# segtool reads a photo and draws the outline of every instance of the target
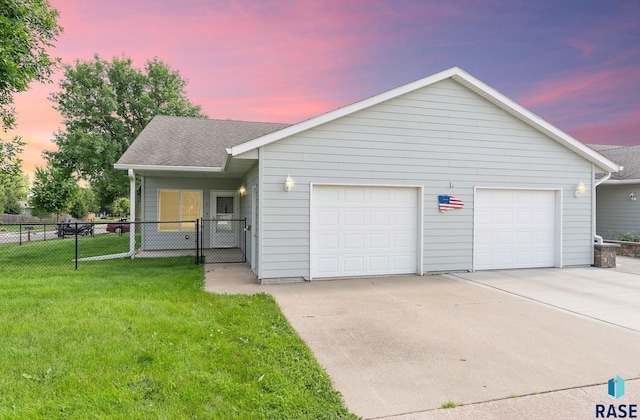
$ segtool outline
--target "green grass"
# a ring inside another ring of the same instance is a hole
[[[462,403],[458,403],[451,401],[447,401],[446,403],[442,404],[440,408],[443,409],[449,409],[464,405]]]
[[[26,244],[18,249],[0,246],[0,418],[24,419],[43,418],[119,418],[135,419],[158,418],[355,418],[346,409],[327,375],[285,319],[271,296],[214,295],[202,291],[203,267],[194,265],[192,257],[143,260],[114,260],[96,263],[82,263],[76,271],[68,258],[50,259],[50,255],[72,255],[73,239]],[[120,252],[122,239],[115,234],[82,239],[91,242],[102,251],[111,249]]]
[[[18,225],[4,225],[0,224],[0,232],[12,232],[17,233],[22,232],[23,235],[27,236],[27,231],[26,226],[33,227],[31,231],[33,233],[43,232],[45,227],[43,224],[22,224],[22,226]],[[56,226],[49,223],[46,227],[47,232],[52,232],[52,235],[55,234]]]

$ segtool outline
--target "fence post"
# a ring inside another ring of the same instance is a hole
[[[247,260],[246,257],[246,237],[247,233],[246,228],[247,224],[246,221],[247,221],[246,217],[242,220],[244,220],[244,225],[242,231],[244,235],[242,247],[242,251],[244,258],[243,264],[244,262],[245,264]]]
[[[19,242],[21,246],[22,244],[22,223],[20,223],[19,226]]]
[[[46,223],[43,223],[43,227],[44,239],[42,240],[46,241]]]
[[[75,268],[77,271],[78,267],[78,224],[79,223],[75,222]]]
[[[199,263],[199,247],[200,241],[199,243],[200,228],[199,219],[195,219],[195,226],[196,236],[195,240],[196,244],[196,250],[195,248],[196,253],[195,258],[195,264],[198,265]]]

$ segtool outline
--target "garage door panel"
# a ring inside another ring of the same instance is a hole
[[[343,225],[346,229],[352,226],[363,226],[365,221],[365,216],[364,211],[343,211],[344,221]]]
[[[378,255],[380,256],[373,256],[369,257],[369,270],[374,274],[383,274],[387,272],[391,269],[389,262],[389,256]]]
[[[534,243],[533,239],[534,233],[529,231],[519,231],[521,232],[516,232],[515,239],[516,243],[523,244],[532,244]]]
[[[318,212],[317,218],[317,223],[319,227],[327,228],[328,227],[334,227],[338,226],[339,215],[337,211],[331,211],[323,210]]]
[[[320,275],[327,276],[335,276],[338,272],[338,257],[321,257],[316,260],[317,262],[317,270]]]
[[[364,270],[365,263],[363,257],[345,257],[343,260],[343,271],[346,273],[358,273]]]
[[[387,225],[389,222],[389,212],[387,211],[383,212],[379,211],[370,211],[369,215],[369,219],[370,225],[376,226],[381,225]]]
[[[327,250],[334,249],[338,247],[339,239],[337,234],[319,234],[317,240],[317,245],[320,250]]]
[[[365,242],[363,234],[347,234],[343,236],[344,240],[344,248],[346,251],[351,250],[363,250]]]
[[[408,271],[415,270],[415,260],[408,256],[397,256],[393,258],[394,266],[393,264],[394,269],[399,271],[402,270],[402,271],[406,270]]]
[[[312,273],[312,277],[332,277],[416,273],[417,264],[418,212],[418,196],[416,188],[402,187],[315,186],[312,198]]]
[[[477,189],[475,204],[475,258],[474,267],[479,270],[490,269],[537,267],[551,267],[555,266],[556,246],[556,208],[555,191],[547,190],[503,190]]]
[[[372,204],[378,204],[386,206],[391,202],[389,195],[389,190],[380,188],[373,190],[369,190],[369,202]]]
[[[406,249],[415,248],[415,235],[406,233],[398,233],[393,235],[393,239],[392,243],[394,248],[401,249],[401,248]]]
[[[370,241],[370,245],[369,243],[370,248],[375,249],[386,249],[390,247],[390,234],[386,233],[378,233],[369,235]]]
[[[515,265],[530,266],[533,262],[533,258],[531,252],[527,250],[523,251],[518,252],[518,251],[514,252],[514,258],[515,256],[514,263]]]

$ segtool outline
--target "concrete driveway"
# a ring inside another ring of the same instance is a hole
[[[554,269],[514,270],[484,271],[469,273],[453,274],[454,278],[463,279],[545,304],[549,306],[640,333],[640,259],[625,257],[617,257],[617,269],[601,269],[590,267],[558,270]]]
[[[399,418],[481,418],[481,411],[489,418],[512,418],[516,404],[526,404],[515,412],[519,418],[541,418],[553,410],[557,418],[594,418],[594,400],[609,404],[605,382],[616,374],[626,379],[636,403],[640,403],[640,382],[631,379],[640,377],[640,335],[636,324],[640,289],[640,276],[615,270],[585,269],[493,271],[452,276],[408,276],[311,282],[250,287],[252,291],[259,288],[274,296],[288,319],[327,370],[351,411],[365,418],[392,416]],[[466,404],[451,410],[436,410],[448,401]],[[606,292],[613,287],[620,287],[613,298]]]

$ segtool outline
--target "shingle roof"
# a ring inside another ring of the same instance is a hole
[[[640,145],[632,146],[595,145],[587,145],[614,162],[624,167],[622,171],[615,173],[613,173],[611,179],[616,180],[640,180]]]
[[[135,165],[181,166],[204,167],[221,167],[226,153],[226,148],[231,147],[289,126],[288,124],[226,120],[204,119],[185,117],[155,116],[119,160],[117,164]]]

